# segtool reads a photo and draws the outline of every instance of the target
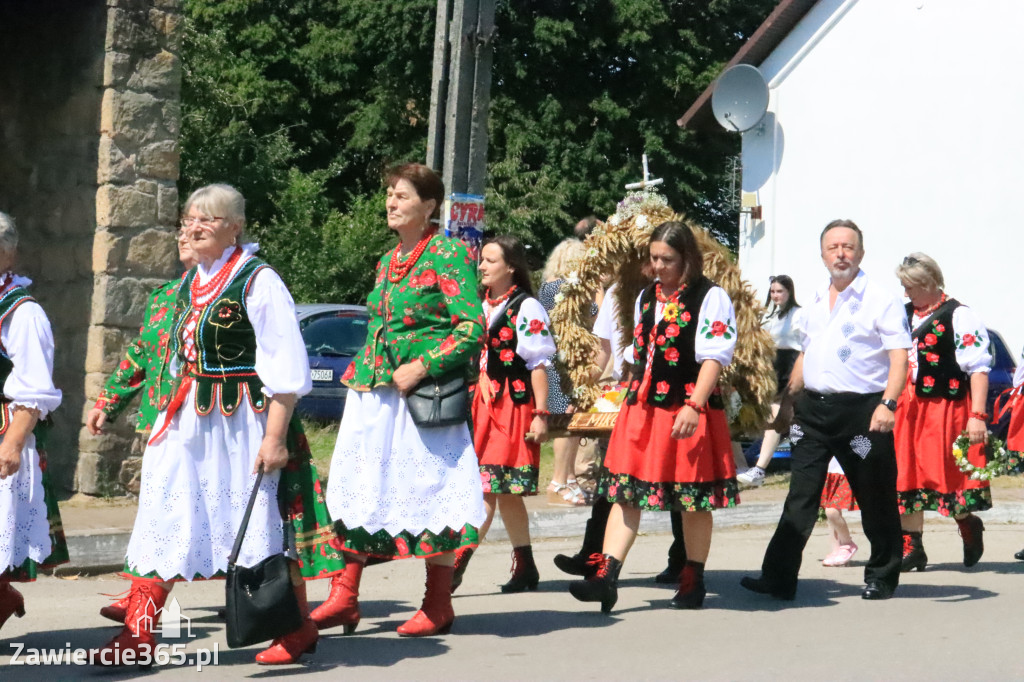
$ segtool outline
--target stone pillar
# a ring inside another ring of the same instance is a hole
[[[95,400],[107,376],[117,367],[127,342],[137,333],[148,294],[179,271],[173,234],[178,216],[178,193],[181,63],[180,56],[183,28],[180,0],[107,0],[107,21],[95,206],[96,229],[92,252],[93,292],[84,369],[86,373],[84,415]],[[75,489],[86,494],[122,494],[124,490],[117,479],[130,480],[132,470],[138,467],[138,456],[130,456],[134,414],[125,414],[107,435],[96,437],[81,429]]]

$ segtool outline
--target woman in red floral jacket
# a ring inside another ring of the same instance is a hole
[[[636,536],[642,510],[665,511],[682,510],[687,560],[680,575],[680,586],[670,605],[686,609],[702,608],[705,593],[703,571],[710,547],[713,509],[737,505],[739,501],[729,430],[717,384],[722,368],[731,361],[737,338],[733,306],[725,291],[703,276],[701,253],[690,227],[680,222],[666,222],[655,229],[650,240],[651,264],[658,281],[643,291],[636,302],[634,344],[625,354],[634,367],[625,402],[616,420],[599,480],[598,493],[614,504],[607,524],[603,555],[592,556],[598,570],[590,578],[570,583],[570,591],[578,600],[601,602],[602,611],[609,612],[617,600],[617,576]]]
[[[522,496],[537,494],[541,441],[546,437],[548,386],[546,366],[555,349],[547,315],[539,301],[534,297],[524,248],[520,241],[510,236],[497,236],[484,245],[481,252],[481,285],[486,291],[484,311],[487,322],[486,346],[480,357],[480,374],[472,405],[475,449],[479,460],[487,517],[479,532],[482,541],[492,521],[497,506],[513,547],[512,578],[500,588],[506,593],[537,589],[539,576],[532,554],[528,516]],[[457,589],[473,551],[472,547],[463,547],[457,553],[452,589]]]

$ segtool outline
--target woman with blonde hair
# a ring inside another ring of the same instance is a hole
[[[579,438],[557,438],[552,440],[554,455],[554,465],[552,479],[547,489],[549,501],[570,506],[585,506],[587,502],[585,494],[576,481],[574,474],[575,459],[579,445]],[[562,284],[571,276],[573,269],[584,253],[584,245],[579,239],[569,238],[559,243],[550,254],[543,270],[543,281],[536,296],[548,314],[555,307]],[[563,389],[560,375],[555,365],[557,353],[550,357],[546,368],[548,379],[548,406],[551,414],[562,414],[569,411],[571,398]],[[591,316],[596,316],[598,309],[594,304]]]
[[[895,271],[909,300],[905,308],[913,339],[907,385],[899,399],[894,432],[897,464],[897,490],[903,537],[902,571],[924,570],[928,560],[923,547],[923,511],[931,510],[956,519],[963,542],[963,565],[970,567],[977,563],[983,553],[983,522],[972,513],[991,508],[990,482],[973,480],[959,469],[952,454],[951,444],[966,429],[971,445],[967,457],[974,466],[985,466],[983,447],[987,434],[986,404],[991,357],[987,329],[974,311],[944,293],[944,275],[935,260],[918,251],[905,257]]]

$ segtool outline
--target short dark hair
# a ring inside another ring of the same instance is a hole
[[[785,274],[774,276],[770,277],[770,284],[778,283],[788,291],[788,301],[779,309],[778,314],[780,318],[785,316],[794,308],[800,307],[796,300],[795,293],[795,286],[791,277]],[[768,306],[771,302],[770,288],[764,305]]]
[[[687,284],[697,280],[703,273],[703,263],[702,252],[690,227],[684,223],[677,221],[667,221],[656,227],[650,238],[650,242],[663,242],[680,254],[683,264],[682,283]]]
[[[431,218],[436,219],[440,217],[440,213],[444,200],[444,182],[436,172],[427,166],[417,163],[408,163],[395,166],[388,170],[385,177],[385,186],[392,189],[399,181],[404,179],[412,185],[421,200],[434,200],[436,205]]]
[[[837,219],[828,223],[823,230],[820,236],[819,243],[823,244],[824,237],[829,230],[836,228],[848,228],[853,230],[858,236],[860,247],[863,251],[864,245],[864,240],[862,231],[852,220],[846,219]]]
[[[513,283],[529,295],[533,297],[533,290],[527,256],[525,247],[519,239],[510,235],[496,235],[487,239],[482,246],[495,243],[502,251],[502,255],[507,265],[513,269]],[[492,292],[499,295],[505,292]]]
[[[582,240],[590,234],[596,226],[598,222],[598,217],[594,215],[590,215],[577,222],[576,226],[574,226],[574,233],[577,238]],[[579,226],[582,222],[582,228]]]

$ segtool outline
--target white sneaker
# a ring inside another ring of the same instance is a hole
[[[737,481],[747,486],[754,487],[759,487],[764,483],[766,475],[764,470],[759,467],[754,466],[736,476]]]

